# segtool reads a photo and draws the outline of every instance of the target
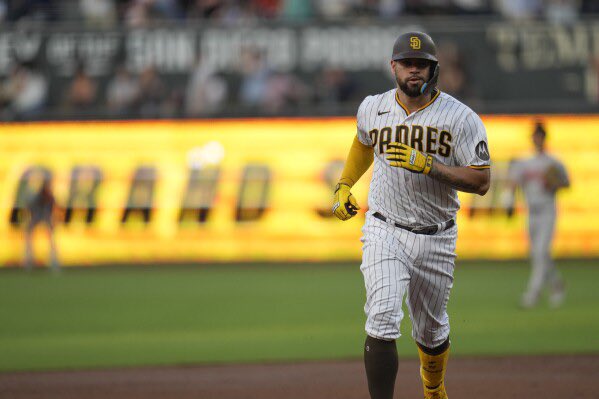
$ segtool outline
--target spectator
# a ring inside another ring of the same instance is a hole
[[[581,9],[581,4],[580,0],[544,0],[544,5],[543,7],[545,18],[550,22],[558,24],[570,24],[577,21],[579,17],[579,13]]]
[[[6,0],[0,0],[0,22],[1,22],[5,21],[6,18],[8,13],[8,8],[6,2]]]
[[[2,119],[15,119],[24,120],[36,117],[43,109],[47,98],[48,86],[47,80],[44,76],[23,65],[19,65],[12,69],[10,76],[5,80],[0,88],[0,102],[3,106]]]
[[[490,0],[453,0],[454,4],[457,9],[457,12],[463,14],[486,14],[491,13]]]
[[[265,99],[267,86],[271,73],[267,67],[263,51],[255,48],[247,48],[242,50],[241,57],[241,66],[242,81],[240,86],[239,99],[243,105],[251,107],[257,107],[262,105]]]
[[[458,45],[454,42],[442,42],[438,47],[438,56],[440,68],[440,74],[438,87],[449,94],[461,100],[467,99],[467,92],[465,64],[463,57],[459,50]]]
[[[379,2],[378,9],[379,17],[387,19],[392,18],[400,14],[404,10],[405,6],[405,0],[380,0]]]
[[[177,118],[183,116],[184,96],[182,90],[178,89],[173,89],[163,101],[160,107],[160,118]]]
[[[154,0],[153,8],[154,12],[164,19],[179,19],[183,18],[183,11],[180,5],[178,0]]]
[[[357,5],[359,0],[315,0],[314,5],[317,10],[319,15],[327,19],[338,19],[345,16],[349,15],[353,8]]]
[[[37,21],[49,21],[57,19],[56,10],[56,6],[53,0],[13,0],[7,2],[8,8],[8,21],[15,21],[32,20]]]
[[[97,84],[86,72],[84,66],[79,66],[67,92],[66,103],[67,108],[82,111],[89,111],[96,101],[97,89]]]
[[[202,63],[201,57],[198,57],[196,64],[189,77],[185,99],[185,107],[187,115],[196,117],[202,115],[211,114],[219,110],[227,96],[228,89],[226,81],[215,74],[213,69]]]
[[[356,93],[357,86],[355,81],[351,79],[346,71],[340,68],[336,68],[325,68],[321,73],[316,80],[316,97],[318,102],[334,109],[336,109],[344,102],[350,101]]]
[[[206,19],[217,20],[225,26],[233,26],[252,24],[260,17],[269,16],[270,11],[262,9],[260,4],[254,0],[246,0],[242,1],[238,0],[229,1],[223,0],[192,0],[191,4],[188,8],[187,13],[187,18],[192,19]]]
[[[381,5],[379,0],[362,0],[353,6],[352,13],[357,16],[370,17],[375,17],[379,15]]]
[[[307,20],[313,16],[313,9],[312,2],[303,0],[282,0],[282,4],[279,11],[279,15],[282,19],[302,21]]]
[[[130,28],[139,28],[148,26],[150,22],[150,10],[151,0],[132,0],[126,8],[124,15],[125,25]]]
[[[148,65],[142,72],[140,76],[139,105],[139,114],[143,117],[156,117],[160,115],[162,103],[167,93],[165,86],[154,67]]]
[[[454,5],[452,0],[406,0],[406,11],[410,13],[422,15],[443,14],[447,14],[452,13],[455,9]]]
[[[518,20],[528,20],[537,18],[540,14],[542,6],[542,0],[494,0],[495,4],[495,7],[500,14],[506,18]]]
[[[297,77],[291,74],[279,73],[275,73],[270,76],[266,86],[265,97],[262,105],[265,112],[272,114],[280,112],[290,111],[290,106],[300,104],[308,98],[309,90]]]
[[[194,0],[191,6],[188,10],[188,18],[193,19],[216,19],[223,10],[225,5],[223,0]]]
[[[106,98],[107,104],[110,114],[119,116],[128,115],[133,111],[134,107],[138,100],[140,92],[139,80],[132,76],[128,69],[123,64],[117,68],[115,77],[110,81],[107,87]]]
[[[588,65],[589,73],[589,78],[587,79],[586,86],[585,90],[587,98],[595,104],[599,104],[599,55],[589,61],[589,67]]]
[[[214,19],[218,18],[219,22],[226,26],[239,26],[244,25],[248,26],[256,25],[259,14],[253,2],[249,1],[244,1],[238,2],[227,3],[227,7],[222,7],[218,12],[214,14]]]
[[[81,13],[86,24],[91,27],[98,27],[103,28],[108,27],[112,27],[116,21],[116,10],[114,0],[80,0],[79,5]]]
[[[279,12],[281,5],[281,0],[252,0],[251,2],[258,16],[262,18],[267,18],[271,19],[277,16]]]

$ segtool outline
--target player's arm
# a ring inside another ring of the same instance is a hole
[[[341,176],[338,183],[347,185],[351,188],[361,177],[368,169],[373,162],[374,156],[372,147],[362,144],[357,136],[355,136],[344,166]]]
[[[521,168],[518,163],[517,159],[511,159],[509,163],[507,174],[505,181],[505,187],[501,195],[500,201],[504,208],[506,213],[506,217],[510,218],[514,215],[515,211],[516,195],[516,190],[520,184],[521,176]]]
[[[507,218],[511,218],[514,215],[515,211],[516,189],[516,185],[510,182],[508,182],[507,186],[501,196],[501,203],[505,210]]]
[[[486,194],[490,186],[490,168],[482,169],[475,169],[470,167],[452,166],[445,165],[440,162],[435,160],[432,164],[430,171],[429,176],[437,180],[447,184],[460,191],[477,194],[482,196]]]
[[[460,132],[456,146],[459,150],[456,156],[456,166],[449,166],[427,154],[421,152],[405,144],[396,142],[387,145],[387,159],[391,166],[404,168],[416,173],[423,173],[460,191],[482,195],[486,194],[490,186],[490,156],[487,143],[485,127],[479,117],[472,112],[466,116],[457,128]]]
[[[461,191],[483,195],[488,191],[490,184],[490,168],[486,166],[482,167],[458,166],[448,166],[435,159],[430,155],[427,155],[403,143],[393,142],[388,145],[386,158],[391,166],[403,168],[415,173],[423,173],[456,189]]]
[[[360,208],[350,191],[353,186],[369,168],[373,161],[374,157],[373,149],[366,145],[362,144],[356,135],[353,142],[346,160],[344,168],[335,190],[333,208],[333,212],[338,219],[347,220],[354,216]]]
[[[568,174],[563,164],[560,164],[563,178],[562,185],[561,183],[560,188],[569,188],[571,183],[570,184],[570,179]]]

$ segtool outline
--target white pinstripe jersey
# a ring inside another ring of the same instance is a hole
[[[378,212],[399,223],[416,226],[437,224],[455,217],[460,205],[457,195],[457,191],[448,185],[423,174],[413,173],[401,168],[391,167],[385,157],[386,145],[391,142],[399,141],[432,156],[437,160],[449,166],[466,166],[483,169],[491,167],[485,127],[477,114],[468,107],[448,94],[438,91],[434,93],[430,102],[417,111],[409,115],[406,108],[397,97],[397,88],[384,93],[366,97],[359,107],[357,115],[358,137],[361,143],[373,147],[374,153],[374,168],[368,198],[369,209]]]

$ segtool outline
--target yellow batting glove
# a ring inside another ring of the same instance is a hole
[[[357,203],[354,197],[350,192],[350,188],[347,184],[339,183],[335,189],[334,197],[334,201],[332,209],[335,216],[341,220],[345,221],[355,216],[360,208]]]
[[[418,173],[429,174],[433,163],[433,157],[429,155],[426,155],[419,151],[407,145],[397,142],[388,143],[386,154],[387,154],[386,158],[391,166],[404,168],[412,172]]]

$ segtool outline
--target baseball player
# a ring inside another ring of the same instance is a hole
[[[56,245],[54,234],[54,214],[56,207],[55,199],[51,189],[50,181],[46,179],[43,182],[39,192],[32,196],[27,203],[26,212],[27,220],[25,228],[25,268],[29,271],[33,269],[33,232],[38,225],[45,225],[48,232],[50,248],[50,262],[52,270],[58,272],[60,267],[58,260]]]
[[[447,304],[453,280],[457,228],[455,218],[459,205],[457,190],[484,195],[489,188],[490,174],[490,160],[485,129],[481,120],[470,108],[436,88],[439,70],[435,44],[429,35],[421,32],[409,32],[398,37],[394,45],[390,64],[398,87],[384,93],[366,97],[359,107],[357,115],[357,131],[334,195],[333,213],[343,221],[354,216],[360,208],[350,190],[374,161],[374,168],[368,196],[368,210],[362,231],[363,255],[361,267],[366,287],[366,340],[364,348],[364,361],[371,399],[387,399],[393,397],[398,361],[395,341],[400,335],[400,323],[403,316],[402,303],[405,297],[413,325],[412,336],[418,347],[425,398],[447,398],[444,381],[450,343]]]
[[[528,159],[513,162],[509,170],[510,188],[508,208],[508,216],[513,215],[514,201],[514,193],[517,186],[522,187],[527,202],[531,261],[531,272],[526,290],[521,299],[521,307],[530,308],[536,305],[544,287],[548,287],[550,306],[555,307],[560,306],[564,299],[565,293],[564,283],[551,257],[551,243],[553,238],[556,216],[556,192],[560,189],[569,187],[570,183],[565,167],[561,162],[546,153],[545,148],[546,130],[540,121],[536,126],[532,135],[532,139],[536,154]]]

